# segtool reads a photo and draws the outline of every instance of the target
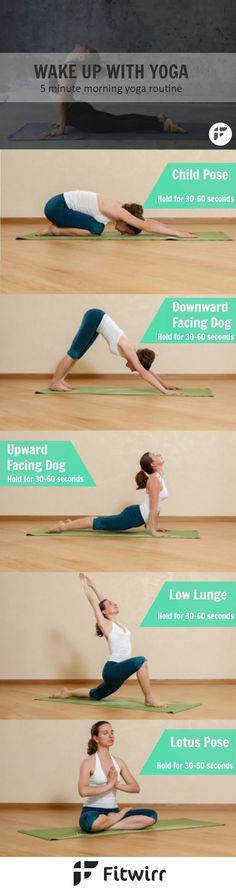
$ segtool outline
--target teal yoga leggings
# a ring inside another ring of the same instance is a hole
[[[125,531],[129,529],[145,525],[139,505],[133,505],[126,508],[119,514],[107,516],[102,516],[96,517],[93,521],[93,529],[97,530],[112,531]]]
[[[126,659],[121,662],[107,661],[104,666],[102,674],[103,682],[95,688],[92,688],[89,693],[90,698],[94,700],[100,700],[112,694],[122,686],[126,679],[138,671],[146,660],[147,659],[142,656]]]
[[[93,308],[85,312],[78,330],[67,353],[72,359],[78,360],[89,350],[99,335],[97,329],[105,313],[105,310]]]
[[[119,808],[96,808],[85,806],[82,810],[80,817],[79,822],[80,827],[84,832],[91,833],[93,824],[95,821],[101,814],[106,816],[110,813],[115,813],[119,814],[120,810]],[[127,817],[132,817],[137,815],[148,816],[156,823],[158,819],[158,814],[154,809],[144,808],[140,808],[138,809],[129,809],[124,815],[123,819]]]
[[[48,200],[44,208],[44,212],[47,219],[56,225],[61,228],[76,228],[89,231],[94,235],[101,235],[104,229],[104,225],[91,216],[69,208],[66,203],[63,193],[61,193]]]

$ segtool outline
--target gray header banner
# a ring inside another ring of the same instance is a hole
[[[236,53],[163,54],[147,53],[120,54],[72,52],[66,56],[62,54],[36,53],[0,54],[1,102],[8,103],[88,102],[146,103],[165,102],[187,103],[216,102],[235,102],[236,60]]]

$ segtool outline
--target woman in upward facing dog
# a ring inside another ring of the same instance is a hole
[[[80,572],[80,578],[82,582],[86,596],[92,608],[96,621],[96,634],[100,637],[104,637],[108,645],[109,657],[105,664],[102,672],[103,682],[93,689],[82,687],[74,689],[63,688],[59,693],[55,693],[53,698],[65,698],[69,697],[86,698],[97,701],[101,700],[111,695],[122,686],[125,681],[135,673],[144,696],[145,706],[164,707],[165,704],[154,698],[151,691],[147,659],[143,656],[132,657],[131,646],[131,633],[126,627],[118,621],[119,611],[118,605],[107,598],[100,596],[92,580]]]
[[[137,113],[129,113],[118,115],[106,112],[83,101],[57,102],[58,124],[52,129],[42,134],[43,138],[53,138],[63,136],[68,125],[76,130],[92,133],[101,133],[142,132],[167,133],[184,135],[187,131],[181,126],[164,113],[150,115]],[[68,67],[71,62],[77,70],[77,79],[82,64],[86,62],[88,56],[92,54],[91,64],[103,64],[96,49],[88,45],[77,42],[74,48],[65,61]],[[66,78],[60,77],[60,84],[65,90],[65,95],[71,90],[73,98],[73,82],[68,69]]]
[[[159,537],[168,531],[158,528],[158,520],[162,501],[168,497],[168,491],[162,474],[164,461],[161,455],[148,452],[141,457],[140,462],[141,469],[136,475],[135,480],[137,484],[137,489],[146,489],[144,501],[141,505],[132,505],[124,509],[121,513],[108,516],[86,517],[73,520],[67,519],[64,521],[59,521],[48,533],[59,533],[71,530],[81,530],[85,529],[121,532],[137,527],[146,526],[152,536]]]
[[[169,386],[157,375],[149,370],[155,358],[155,352],[146,348],[137,349],[131,345],[125,333],[116,323],[104,310],[97,308],[92,308],[85,312],[78,330],[67,353],[59,362],[52,378],[50,389],[58,391],[68,390],[72,389],[65,379],[68,374],[77,361],[85,355],[99,336],[103,337],[113,355],[117,356],[124,360],[128,369],[132,372],[136,372],[151,385],[166,395],[179,395],[180,391],[178,388]]]
[[[130,809],[126,807],[120,809],[117,804],[117,791],[125,792],[133,794],[139,793],[140,787],[122,758],[113,756],[110,752],[110,748],[114,745],[114,733],[110,723],[102,720],[95,723],[92,727],[87,749],[88,757],[81,763],[78,787],[80,796],[86,800],[81,813],[79,821],[80,828],[87,833],[100,832],[108,830],[143,830],[156,823],[159,816],[155,810],[142,807],[138,809]]]

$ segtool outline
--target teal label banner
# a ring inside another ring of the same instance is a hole
[[[178,296],[165,298],[150,324],[141,339],[141,343],[157,344],[161,343],[202,344],[219,344],[223,343],[236,344],[236,297],[213,297],[206,296],[186,297]]]
[[[231,209],[236,207],[236,163],[199,163],[178,162],[174,163],[167,163],[144,204],[145,209],[171,208],[184,209],[199,208],[208,210],[212,208],[221,209]]]
[[[0,487],[33,487],[37,486],[44,487],[92,487],[96,485],[75,447],[70,441],[15,441],[9,440],[0,442]]]
[[[205,582],[193,581],[170,581],[163,584],[153,603],[141,623],[141,627],[155,628],[160,627],[200,627],[236,627],[236,581],[209,581]]]
[[[236,775],[236,730],[182,730],[165,730],[159,739],[141,771],[141,775],[198,775]]]

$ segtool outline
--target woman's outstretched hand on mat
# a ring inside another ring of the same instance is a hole
[[[166,393],[163,395],[174,396],[172,395],[177,395],[177,396],[181,395],[181,388],[177,387],[166,386]]]
[[[63,129],[60,127],[58,127],[53,130],[44,132],[40,134],[40,139],[42,139],[56,137],[64,135],[64,127]]]
[[[163,530],[158,530],[152,527],[150,527],[147,523],[147,528],[150,532],[153,537],[155,537],[159,538],[164,537],[165,533],[164,534]]]

